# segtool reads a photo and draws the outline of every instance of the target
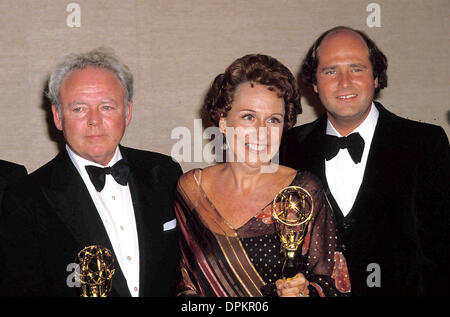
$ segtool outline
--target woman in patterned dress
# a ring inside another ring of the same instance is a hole
[[[283,131],[295,126],[297,115],[301,112],[300,97],[295,79],[291,72],[276,59],[266,55],[253,54],[237,59],[221,74],[216,77],[205,99],[204,111],[226,137],[227,153],[225,162],[202,169],[191,170],[181,177],[178,184],[175,205],[177,220],[181,229],[180,245],[182,253],[182,280],[179,285],[178,296],[225,296],[242,297],[265,296],[340,296],[350,294],[350,284],[346,263],[342,253],[331,209],[321,185],[315,176],[305,171],[297,171],[275,163]],[[291,185],[301,186],[310,193],[315,204],[304,241],[298,253],[300,264],[298,274],[292,279],[283,279],[281,273],[284,257],[280,250],[280,242],[272,216],[272,201],[280,190]]]

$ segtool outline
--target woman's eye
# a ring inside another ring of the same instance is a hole
[[[245,114],[247,115],[243,115],[242,118],[246,120],[252,120],[254,118],[253,115],[249,114]]]
[[[281,120],[277,118],[270,118],[269,120],[269,124],[270,123],[278,124],[281,123]]]

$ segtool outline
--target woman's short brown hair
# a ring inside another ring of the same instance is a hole
[[[302,111],[300,100],[300,95],[297,82],[290,70],[274,58],[266,55],[258,54],[250,54],[242,57],[236,60],[226,69],[224,73],[218,75],[214,80],[206,96],[204,104],[204,111],[208,114],[211,121],[217,126],[221,117],[226,117],[227,113],[231,108],[235,91],[240,84],[247,82],[264,85],[269,89],[277,92],[279,97],[284,99],[285,108],[284,129],[291,129],[295,124],[298,116]]]

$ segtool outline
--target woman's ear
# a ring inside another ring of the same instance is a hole
[[[221,132],[221,133],[225,134],[226,132],[226,117],[221,117],[219,121],[219,129]]]

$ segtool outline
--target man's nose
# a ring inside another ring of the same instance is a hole
[[[339,85],[344,88],[350,86],[351,84],[351,75],[346,71],[339,73]]]
[[[93,126],[98,125],[101,121],[101,112],[96,109],[90,109],[88,113],[88,119],[87,121],[88,125]]]

